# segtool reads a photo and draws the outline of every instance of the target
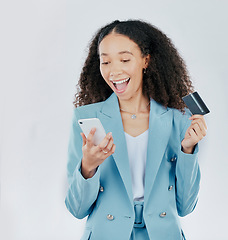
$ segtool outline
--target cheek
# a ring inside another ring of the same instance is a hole
[[[106,79],[107,78],[107,74],[105,70],[101,65],[100,67],[100,72],[103,78]]]
[[[129,74],[132,73],[130,74],[139,75],[142,73],[142,66],[140,61],[133,61],[135,62],[131,62],[133,63],[128,65],[128,70]]]
[[[101,66],[100,68],[100,72],[105,82],[109,85],[110,84],[108,78],[109,80],[109,74],[107,70],[107,69],[102,68]]]
[[[142,71],[142,70],[139,66],[135,65],[133,67],[132,65],[129,69],[128,67],[128,70],[127,70],[130,75],[139,77],[140,75],[141,77]]]

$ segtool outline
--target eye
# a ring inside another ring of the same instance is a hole
[[[123,62],[126,63],[124,62],[129,62],[131,60],[127,59],[125,59],[121,61]]]
[[[103,65],[105,65],[109,64],[109,62],[102,62]]]

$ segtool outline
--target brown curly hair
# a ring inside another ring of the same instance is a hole
[[[143,94],[149,98],[152,98],[159,103],[166,107],[176,108],[184,112],[185,105],[182,99],[182,97],[194,91],[185,63],[169,38],[156,27],[141,20],[132,20],[122,21],[116,20],[100,29],[95,35],[92,40],[89,47],[89,52],[83,67],[77,87],[77,91],[74,102],[75,107],[81,106],[106,100],[113,92],[111,88],[105,82],[100,72],[100,61],[98,51],[99,44],[104,38],[104,37],[113,32],[127,36],[137,44],[142,52],[142,57],[150,55],[150,60],[146,72],[143,76]]]

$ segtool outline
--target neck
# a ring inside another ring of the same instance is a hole
[[[119,99],[118,98],[119,102],[120,109],[125,110],[129,112],[136,113],[143,112],[147,112],[149,108],[148,107],[149,99],[146,97],[142,95],[140,96],[132,97],[132,98],[125,100]]]

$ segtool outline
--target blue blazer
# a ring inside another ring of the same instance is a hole
[[[81,239],[85,240],[89,239],[94,240],[129,240],[133,228],[135,217],[131,178],[126,142],[118,102],[117,96],[113,93],[106,101],[79,107],[74,110],[68,153],[68,175],[69,187],[65,201],[66,207],[76,218],[81,219],[88,216],[84,233]],[[197,159],[198,145],[196,146],[193,154],[186,154],[181,151],[181,143],[187,129],[191,124],[189,111],[186,109],[184,116],[179,110],[171,108],[166,108],[155,101],[151,98],[150,105],[149,130],[147,157],[146,165],[143,214],[149,237],[154,240],[176,240],[183,239],[182,230],[180,224],[178,215],[182,217],[192,212],[197,202],[200,179],[200,172]],[[81,130],[77,122],[78,119],[85,118],[93,118],[95,117],[99,118],[107,133],[112,132],[116,148],[115,153],[105,160],[98,168],[94,176],[88,179],[84,179],[80,171],[82,155],[82,139],[80,135]],[[162,212],[166,212],[165,218],[160,215]]]

